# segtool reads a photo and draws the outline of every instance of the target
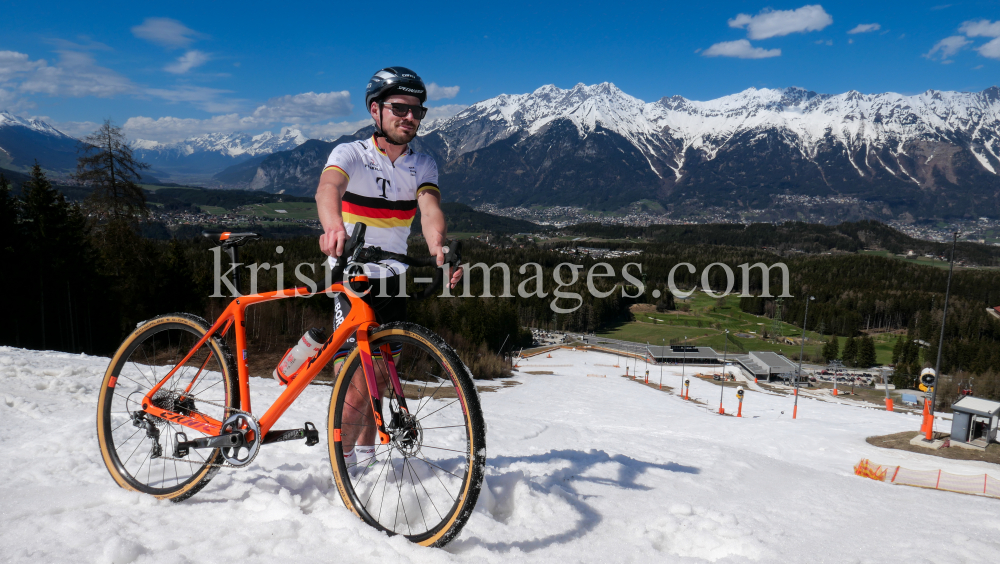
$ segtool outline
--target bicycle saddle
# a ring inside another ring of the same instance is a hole
[[[250,232],[210,231],[203,231],[201,235],[213,240],[216,244],[225,248],[231,247],[240,246],[250,241],[260,238],[258,234]]]

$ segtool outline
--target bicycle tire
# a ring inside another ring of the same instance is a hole
[[[392,351],[414,425],[408,428],[419,430],[406,439],[405,425],[396,426],[392,415],[399,402],[391,386],[383,396],[383,418],[393,439],[388,445],[377,445],[373,463],[352,466],[344,459],[343,429],[352,425],[344,416],[357,408],[348,402],[348,390],[359,385],[354,376],[361,365],[360,349],[356,348],[348,355],[338,374],[332,391],[328,421],[328,442],[331,464],[338,490],[346,506],[366,523],[391,535],[401,534],[412,542],[426,546],[443,546],[456,537],[467,522],[477,502],[484,476],[486,459],[485,426],[479,400],[471,374],[455,352],[436,334],[414,323],[394,322],[370,331],[373,352],[387,343]],[[392,494],[392,488],[396,488],[395,507],[391,523],[388,515],[384,515],[386,493]],[[376,511],[374,496],[380,489],[382,495]],[[359,380],[365,388],[357,392],[367,395],[363,377]],[[404,523],[398,523],[401,508]],[[372,360],[385,366],[380,357]],[[371,413],[371,404],[367,403],[364,407]],[[421,497],[430,502],[422,505]]]
[[[213,449],[207,455],[196,449],[191,449],[186,463],[175,461],[173,448],[177,440],[177,432],[183,432],[190,440],[206,434],[161,419],[143,415],[136,424],[135,415],[141,411],[141,399],[190,349],[211,327],[204,319],[184,312],[158,316],[141,324],[125,340],[114,355],[104,376],[98,402],[97,419],[98,438],[103,459],[109,472],[117,484],[125,489],[149,494],[161,499],[181,501],[200,491],[219,470],[223,461],[220,449]],[[156,395],[173,410],[204,413],[221,421],[239,406],[239,390],[236,366],[228,345],[219,336],[212,336]],[[176,391],[191,372],[188,368],[202,366],[191,389],[180,392]],[[146,430],[146,426],[156,427],[154,439]],[[202,353],[207,346],[212,356]],[[160,456],[154,456],[157,447],[161,450]],[[171,469],[173,474],[172,483],[168,475]],[[224,406],[201,403],[207,401]]]

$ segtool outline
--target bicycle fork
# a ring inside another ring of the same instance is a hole
[[[360,351],[363,370],[366,380],[372,409],[380,444],[388,444],[392,438],[389,434],[382,416],[382,401],[373,360],[371,344],[368,338],[367,330],[357,330],[357,340]],[[398,399],[399,408],[404,414],[409,414],[401,383],[396,370],[390,346],[386,344],[380,347],[379,351],[395,394]]]

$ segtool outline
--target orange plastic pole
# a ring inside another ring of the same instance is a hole
[[[890,398],[886,398],[885,403],[886,401],[886,408],[888,412],[892,412],[894,411],[893,406],[894,408],[893,400]]]
[[[719,409],[718,413],[721,415],[724,415],[725,413],[724,409],[721,403]]]
[[[923,424],[921,430],[925,434],[925,438],[928,442],[933,440],[933,420],[930,411],[930,400],[925,398],[923,417]]]
[[[794,405],[793,412],[793,419],[797,419],[797,399],[796,400],[796,404]],[[797,397],[798,395],[798,389],[796,386],[795,391],[795,396]]]
[[[738,412],[736,416],[737,417],[742,417],[741,412],[742,414],[742,400],[740,400],[738,407]]]

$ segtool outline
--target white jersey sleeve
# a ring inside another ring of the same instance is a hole
[[[423,162],[422,166],[418,166],[417,185],[416,195],[418,198],[422,192],[429,190],[437,192],[440,197],[440,190],[438,186],[438,168],[435,160],[430,156],[421,154]]]
[[[322,172],[333,169],[337,170],[350,180],[352,178],[357,176],[363,166],[363,157],[356,149],[353,143],[344,143],[337,146],[333,149]]]

